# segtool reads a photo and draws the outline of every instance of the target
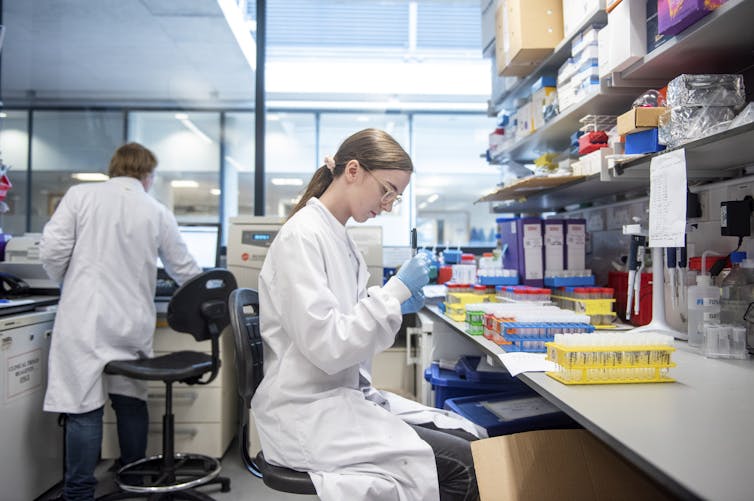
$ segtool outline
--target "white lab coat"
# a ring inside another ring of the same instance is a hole
[[[103,183],[78,185],[70,188],[44,229],[40,247],[40,258],[49,277],[63,286],[54,325],[49,360],[48,384],[43,409],[50,412],[83,413],[103,406],[109,392],[146,399],[146,383],[119,376],[103,376],[103,367],[111,360],[153,356],[152,343],[156,317],[154,302],[157,256],[161,258],[167,272],[180,284],[201,271],[180,237],[175,219],[169,210],[146,193],[140,180],[128,177],[115,177]]]
[[[409,297],[408,289],[395,278],[384,287],[366,288],[368,276],[366,264],[346,230],[318,199],[313,198],[280,231],[272,244],[260,274],[259,284],[261,329],[264,342],[264,378],[252,401],[252,409],[265,457],[272,463],[309,472],[319,496],[324,500],[342,501],[347,499],[433,501],[439,498],[437,473],[432,449],[389,406],[392,397],[365,385],[366,361],[392,345],[401,321],[400,302]],[[425,407],[411,402],[408,413],[418,419],[415,411]],[[432,421],[437,413],[427,412],[423,422]]]

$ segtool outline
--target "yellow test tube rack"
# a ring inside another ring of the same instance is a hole
[[[559,369],[545,373],[551,377],[565,384],[610,384],[671,382],[676,381],[669,376],[669,369],[677,365],[670,360],[675,347],[664,345],[590,346],[566,346],[552,341],[545,344],[547,351],[547,359],[557,364]]]
[[[599,328],[616,328],[612,323],[617,314],[613,311],[613,306],[616,301],[614,298],[600,299],[584,299],[555,295],[551,296],[552,301],[562,308],[572,310],[576,312],[588,315],[591,320],[591,324]]]

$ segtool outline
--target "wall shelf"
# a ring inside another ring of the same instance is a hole
[[[638,80],[655,80],[668,81],[683,73],[739,73],[754,64],[754,32],[751,28],[751,24],[754,19],[754,2],[747,0],[728,0],[727,2],[692,26],[668,40],[627,69],[620,73],[620,78],[625,81]]]
[[[571,106],[555,117],[541,128],[520,139],[499,154],[492,158],[492,164],[502,164],[508,161],[513,161],[517,163],[526,163],[532,161],[542,154],[551,151],[561,151],[569,147],[571,134],[579,129],[580,125],[579,120],[587,114],[620,114],[628,108],[636,95],[636,89],[614,89],[603,86],[600,91],[587,96],[584,100]]]
[[[598,9],[585,18],[584,22],[571,34],[562,40],[549,56],[546,58],[528,75],[519,79],[513,86],[492,102],[492,107],[497,111],[506,108],[510,108],[517,99],[529,96],[531,85],[543,75],[549,74],[556,75],[558,70],[570,56],[571,52],[571,47],[573,38],[589,26],[596,25],[600,25],[604,26],[607,22],[607,14],[604,9]]]
[[[574,176],[563,178],[531,178],[530,182],[519,181],[482,198],[476,202],[505,202],[493,207],[494,212],[537,212],[560,211],[567,207],[587,203],[611,202],[646,195],[649,189],[649,170],[652,157],[666,153],[661,152],[622,163],[614,167],[609,181],[601,181],[599,174],[584,177]],[[754,122],[739,127],[690,142],[678,148],[686,150],[687,179],[692,182],[738,177],[742,174],[744,168],[754,164]],[[555,181],[549,186],[540,179],[563,179],[562,183]],[[517,190],[516,186],[533,188],[528,190]]]
[[[600,90],[565,110],[535,132],[516,141],[491,159],[492,164],[528,163],[547,151],[562,151],[568,148],[571,134],[580,128],[579,119],[588,114],[619,114],[627,110],[639,90],[638,84],[644,82],[666,82],[682,73],[738,73],[750,70],[754,65],[754,32],[750,26],[754,13],[754,0],[729,0],[726,3],[691,27],[672,38],[627,69],[602,81]],[[527,187],[527,193],[505,186],[477,201],[503,202],[493,207],[494,212],[536,212],[557,211],[587,203],[605,203],[647,195],[649,188],[649,166],[653,155],[648,155],[615,166],[610,173],[610,181],[601,181],[599,174],[538,187],[523,182],[519,187]],[[730,178],[742,175],[745,167],[754,164],[754,123],[688,143],[681,147],[686,149],[687,173],[689,182]],[[525,90],[542,74],[561,64],[569,55],[571,37],[563,42],[550,57],[509,91],[499,103],[501,105],[524,95]],[[585,22],[580,30],[596,21],[592,18]]]

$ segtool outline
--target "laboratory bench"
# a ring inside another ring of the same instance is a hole
[[[674,383],[615,384],[595,385],[564,385],[542,372],[524,372],[518,376],[522,381],[573,418],[585,428],[672,493],[682,499],[748,500],[754,498],[754,477],[751,473],[751,466],[754,462],[754,399],[751,395],[754,384],[754,363],[750,360],[707,359],[687,346],[686,341],[676,341],[672,359],[677,365],[669,371]],[[481,336],[471,336],[465,332],[465,323],[454,321],[444,315],[437,306],[426,306],[422,312],[431,325],[435,358],[452,358],[453,351],[475,348],[499,365],[502,348]],[[455,351],[455,356],[469,352]]]

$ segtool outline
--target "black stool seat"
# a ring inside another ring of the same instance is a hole
[[[151,501],[168,500],[212,501],[212,496],[194,489],[219,483],[221,492],[229,492],[231,479],[219,475],[221,471],[220,462],[215,458],[199,454],[175,453],[175,418],[172,408],[173,385],[177,383],[205,385],[214,380],[221,366],[219,344],[220,334],[230,322],[228,304],[229,295],[236,287],[235,277],[228,270],[214,269],[202,273],[185,282],[173,296],[168,306],[167,315],[168,324],[175,332],[191,334],[197,342],[210,341],[211,353],[196,351],[179,351],[156,357],[133,360],[119,360],[108,362],[103,372],[113,375],[119,375],[146,381],[161,381],[165,386],[164,409],[162,424],[162,454],[131,462],[118,470],[115,479],[120,490],[101,497],[98,501],[111,501],[144,497]]]
[[[125,376],[142,380],[154,380],[175,382],[198,377],[211,370],[212,366],[212,356],[206,353],[191,351],[180,351],[153,358],[110,361],[105,368],[105,373]]]
[[[316,494],[316,491],[308,473],[295,470],[289,468],[276,466],[266,462],[262,451],[260,451],[255,458],[255,463],[261,472],[263,481],[267,486],[275,490],[298,494]]]

